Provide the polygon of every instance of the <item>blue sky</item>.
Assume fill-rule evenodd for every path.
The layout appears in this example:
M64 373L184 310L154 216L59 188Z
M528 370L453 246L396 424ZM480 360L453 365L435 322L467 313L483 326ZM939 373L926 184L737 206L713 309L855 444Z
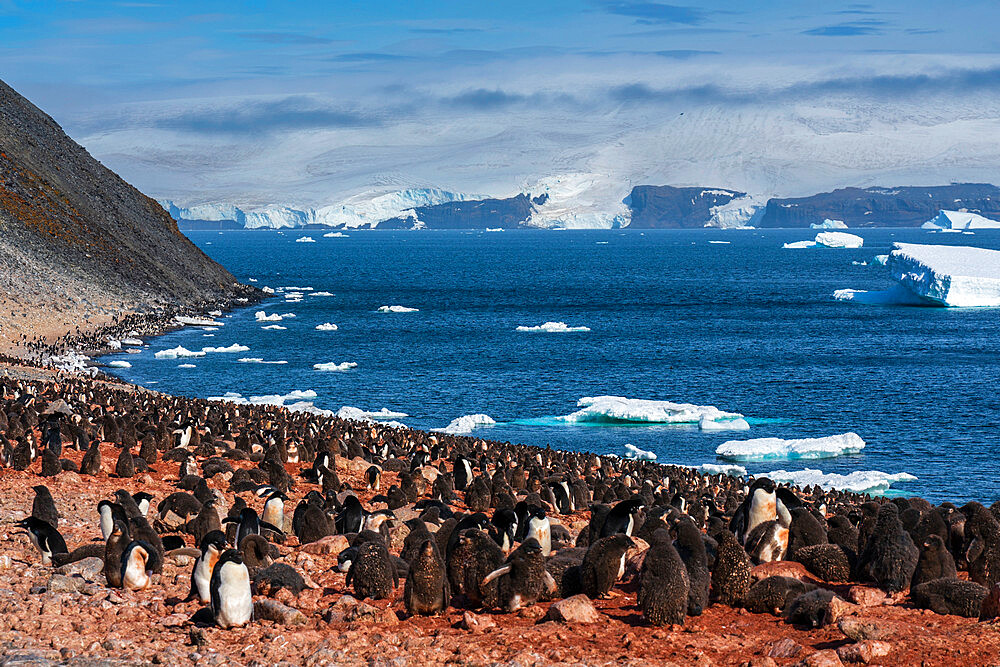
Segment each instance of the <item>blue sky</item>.
M724 178L717 184L771 191L868 182L891 177L931 178L942 161L980 168L994 153L970 146L995 117L1000 70L999 2L707 2L691 5L621 0L546 2L193 2L0 0L0 76L51 114L96 155L148 192L189 201L232 200L260 205L287 199L316 204L376 188L437 185L498 195L560 172L591 172L630 182L649 179L680 183ZM904 144L900 123L932 130L933 155L901 154L898 164L873 167L857 146ZM750 132L757 122L765 137L756 145L735 136L725 147L712 141L733 125ZM928 117L924 100L958 98L960 108ZM772 155L766 137L785 139L804 129L812 134ZM789 166L798 151L812 161L803 178L794 177ZM699 121L699 128L677 127L683 113ZM662 156L647 150L650 138L664 141ZM705 133L699 146L691 145L691 131ZM829 134L850 135L831 147Z

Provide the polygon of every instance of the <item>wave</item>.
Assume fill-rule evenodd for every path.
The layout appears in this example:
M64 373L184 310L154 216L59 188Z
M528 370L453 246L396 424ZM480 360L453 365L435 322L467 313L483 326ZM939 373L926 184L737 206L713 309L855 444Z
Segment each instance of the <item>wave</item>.
M516 327L516 331L523 332L546 332L550 333L567 332L588 332L592 330L585 326L570 327L566 323L549 321L537 326L520 326Z
M170 359L185 358L202 357L206 355L206 351L193 351L183 347L182 345L175 348L159 351L154 354L154 358L159 359Z
M417 312L420 310L416 308L411 308L403 306L397 305L390 305L392 306L383 305L378 308L377 311L383 313L400 313Z
M319 371L334 372L345 372L358 366L358 364L354 362L344 362L339 364L335 362L329 362L327 363L319 363L313 365L314 369Z
M471 415L467 415L454 419L447 427L432 430L439 432L456 435L461 434L467 434L477 427L484 426L492 426L496 424L495 420L484 414L475 414Z
M698 424L703 418L712 421L729 421L743 418L743 414L724 412L713 406L704 406L666 401L636 399L614 396L598 396L579 398L578 405L581 409L571 414L554 418L561 422L615 424L631 423L640 424Z
M807 485L812 486L818 485L827 490L836 489L864 494L882 495L886 493L893 484L904 482L917 481L917 477L908 473L888 473L877 471L855 471L845 475L833 473L824 473L820 470L810 469L791 471L780 470L769 472L765 476L779 483L786 483L802 487Z
M240 358L237 362L244 363L269 364L272 365L283 365L289 363L284 360L271 361L267 361L261 358Z
M715 454L723 459L734 461L756 461L831 458L846 454L858 454L865 446L865 442L858 434L850 432L842 434L824 437L798 439L760 438L741 441L727 441L718 446Z

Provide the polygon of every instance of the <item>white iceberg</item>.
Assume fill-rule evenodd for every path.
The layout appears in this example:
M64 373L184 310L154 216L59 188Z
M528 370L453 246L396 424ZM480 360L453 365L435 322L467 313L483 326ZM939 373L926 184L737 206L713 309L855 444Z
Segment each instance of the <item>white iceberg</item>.
M262 292L269 294L274 294L275 290L274 289L267 286L265 286L261 288Z
M624 446L625 453L623 458L627 459L652 461L657 459L657 455L650 451L643 450L631 444L627 443Z
M206 351L194 351L186 349L182 345L175 348L163 350L155 353L154 357L158 359L169 359L201 357L206 355Z
M408 417L408 414L400 412L393 411L383 408L378 411L366 411L356 407L348 406L343 406L336 412L336 416L341 419L357 421L376 421L400 419Z
M314 328L319 331L334 331L338 330L338 326L336 324L328 323L324 323L319 325Z
M136 338L124 338L120 341L121 345L136 346L142 346L144 342L140 339Z
M322 235L325 238L346 238L349 236L341 232L328 232Z
M196 364L185 363L184 364L180 364L179 363L178 368L186 368L184 369L196 368Z
M724 431L728 430L741 431L750 430L750 425L745 419L741 418L726 420L717 420L711 419L706 416L702 416L699 420L699 429L705 431Z
M385 313L401 313L418 312L419 309L406 307L405 306L395 305L387 306L389 305L384 305L377 308L378 312Z
M482 426L491 426L497 423L486 414L473 414L463 416L455 419L446 427L439 429L433 429L436 431L454 435L470 433L474 428Z
M815 229L847 229L848 225L840 220L826 219L821 223L814 223L810 224L810 228Z
M319 371L334 372L345 372L358 366L358 364L354 362L345 362L341 363L331 362L326 363L318 363L313 365L314 369Z
M260 328L263 330L287 330L287 327L275 324L271 324L273 325L267 325Z
M800 241L787 243L783 244L783 248L790 249L813 248L819 247L838 248L859 248L863 247L864 239L859 236L842 232L822 232L817 234L814 241Z
M893 474L876 471L855 471L845 475L833 473L824 473L819 470L809 469L798 471L791 471L779 470L770 472L763 475L778 483L790 484L801 487L818 485L826 490L835 489L863 494L879 495L888 491L891 485L900 482L916 481L917 477L907 473L897 473Z
M309 295L316 297L330 297L334 296L334 294L326 291L320 291L316 292L313 292Z
M817 243L814 241L797 241L795 242L784 243L782 247L785 249L797 249L812 248L817 247Z
M284 365L288 363L288 362L284 360L268 361L261 358L245 358L247 357L238 359L238 362L243 363L270 364L268 365Z
M892 276L899 283L891 289L881 291L839 290L834 293L834 298L868 304L891 304L957 307L1000 307L1000 251L966 246L949 246L896 243L886 262Z
M175 316L174 320L176 324L187 326L221 326L224 324L213 319L198 318L179 316Z
M206 353L233 353L249 351L250 347L235 343L226 347L203 347L202 351Z
M268 315L264 310L255 312L255 317L256 321L261 322L272 322L281 321L283 318L283 316L275 313Z
M314 239L310 236L303 236L296 239L295 242L300 243L315 243L315 239Z
M946 231L965 230L987 228L1000 228L1000 221L990 219L978 214L964 211L941 210L936 217L922 224L922 228Z
M614 396L598 396L579 398L578 405L581 409L569 415L557 417L559 421L574 422L620 422L676 424L698 424L703 417L713 421L733 420L742 418L743 414L724 412L713 406L703 406L665 401L636 399Z
M864 441L857 433L849 432L842 434L824 437L799 439L761 438L739 441L727 441L717 447L716 455L724 459L734 461L753 461L830 458L846 454L857 454L866 446Z
M131 368L132 364L126 361L122 360L115 360L108 363L109 367L122 368Z
M516 327L516 331L523 332L546 332L550 333L565 332L589 332L590 328L583 326L570 327L565 322L555 322L549 321L537 326L520 326Z
M883 255L877 255L872 259L871 264L873 266L885 266L887 263L889 255L885 254Z
M742 466L731 464L703 464L692 468L705 475L713 475L724 474L733 477L744 477L748 474L746 468Z

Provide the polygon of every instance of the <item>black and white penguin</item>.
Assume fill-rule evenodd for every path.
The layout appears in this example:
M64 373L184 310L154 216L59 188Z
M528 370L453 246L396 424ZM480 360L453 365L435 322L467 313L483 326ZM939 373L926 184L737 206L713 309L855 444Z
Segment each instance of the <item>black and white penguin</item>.
M342 506L337 513L335 521L336 529L339 534L358 533L363 530L367 513L358 498L353 495L349 495L344 501Z
M446 610L450 600L450 587L444 564L434 540L426 539L420 547L416 557L410 562L403 594L405 606L409 615L436 615Z
M246 625L253 618L253 604L249 572L238 551L229 548L220 556L213 569L210 584L210 607L216 624L224 629Z
M626 551L636 546L634 541L628 536L623 533L620 533L602 538L589 547L580 567L580 573L583 592L590 598L605 598L613 586L624 575Z
M563 480L559 481L548 483L555 501L555 506L560 514L570 514L575 510L574 501L568 482Z
M209 604L211 600L211 579L214 568L219 559L228 547L225 534L216 530L205 535L200 544L201 555L196 559L192 570L191 581L191 586L188 599L198 598L203 604Z
M545 569L545 558L542 554L542 548L536 539L530 537L509 555L504 565L490 573L482 581L479 588L484 589L495 580L499 580L498 591L498 603L504 610L511 612L535 604L545 590L553 593L558 589L555 580Z
M54 528L58 528L59 513L56 508L53 498L49 489L43 485L37 485L32 487L35 493L33 501L31 516L46 522Z
M730 529L735 535L740 544L745 544L749 535L760 524L777 519L777 504L778 500L775 483L767 477L755 479L749 490L746 498L737 509L730 523Z
M231 523L237 525L237 533L235 543L237 546L249 535L260 535L262 529L266 529L282 535L282 531L277 527L265 521L261 521L256 512L251 508L243 508L240 512L238 517L227 517L221 522L224 524Z
M288 499L286 495L280 491L274 490L265 501L261 516L262 521L275 527L281 531L284 531L284 501Z
M146 517L153 496L147 492L141 491L131 495L143 517Z
M68 552L65 542L58 530L47 522L33 517L28 517L14 524L19 527L25 529L33 546L40 552L42 565L51 565L54 554L64 554Z
M463 492L467 490L473 479L473 462L463 456L458 456L454 462L453 469L453 473L456 489Z
M644 618L652 625L683 624L689 604L689 577L684 563L673 545L668 532L661 528L656 531L651 538L651 545L643 560L637 602Z
M490 534L505 553L510 551L514 546L515 536L517 532L518 524L518 518L516 512L511 509L499 509L494 512L491 522Z
M604 521L601 531L600 536L605 537L619 533L621 533L631 537L635 526L635 520L634 513L638 511L643 505L643 501L638 498L633 498L618 503L611 509Z
M378 492L380 490L381 482L381 477L382 471L380 467L376 465L371 465L365 472L365 478L368 489Z
M106 500L102 500L98 504L99 523L102 535L102 539L106 541L112 532L116 521L128 522L128 518L123 508L117 503Z
M548 557L551 553L551 524L544 508L537 506L532 506L528 508L527 528L525 541L534 539L541 549L542 557Z
M756 525L745 538L745 548L752 561L757 564L783 560L788 552L789 544L789 530L792 520L791 514L780 499L775 502L776 518L756 524Z
M148 588L152 585L151 575L158 557L157 551L147 543L133 539L125 549L122 557L121 570L121 587L126 590L143 590Z

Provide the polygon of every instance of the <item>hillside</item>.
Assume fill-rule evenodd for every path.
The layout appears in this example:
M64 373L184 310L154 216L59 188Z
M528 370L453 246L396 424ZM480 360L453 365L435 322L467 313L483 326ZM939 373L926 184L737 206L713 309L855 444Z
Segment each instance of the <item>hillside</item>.
M160 308L225 302L248 289L238 285L232 275L205 255L180 233L175 222L161 207L105 167L63 132L56 122L0 80L0 313L0 351L22 336L57 336L75 327L102 322L124 311L145 312Z

